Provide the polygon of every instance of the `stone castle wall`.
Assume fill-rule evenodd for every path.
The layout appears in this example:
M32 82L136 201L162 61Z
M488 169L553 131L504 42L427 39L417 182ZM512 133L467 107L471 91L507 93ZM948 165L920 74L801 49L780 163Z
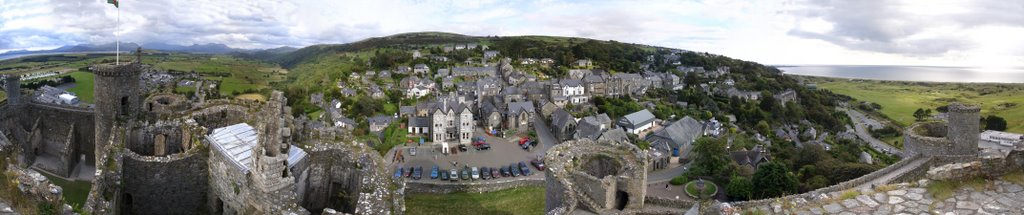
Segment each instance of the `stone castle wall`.
M405 192L410 193L427 193L444 194L460 192L474 193L491 192L508 189L535 186L545 186L544 179L539 178L519 177L520 178L469 182L461 182L455 183L443 181L417 181L409 180L405 182L406 187ZM403 179L395 179L398 180L405 180Z
M133 63L130 64L117 66L111 65L96 65L91 68L95 76L94 81L95 125L95 137L96 149L101 149L109 143L111 129L114 125L116 118L137 113L140 109L140 105L143 94L139 91L141 64Z
M130 151L125 151L123 157L122 184L120 204L121 212L125 214L188 214L203 213L209 211L207 198L209 190L208 176L209 170L207 162L209 155L203 150L197 150L191 153L181 153L163 157L142 156Z

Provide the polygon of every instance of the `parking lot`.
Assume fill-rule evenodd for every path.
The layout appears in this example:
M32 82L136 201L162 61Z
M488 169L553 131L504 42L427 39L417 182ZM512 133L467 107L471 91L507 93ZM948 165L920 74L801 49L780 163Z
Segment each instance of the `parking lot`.
M441 144L426 143L421 146L414 144L397 147L389 152L385 158L390 164L389 169L393 175L395 167L403 167L407 169L411 167L423 167L423 174L421 181L439 181L439 179L430 179L431 168L436 165L443 171L455 168L461 171L465 166L474 167L493 167L498 168L512 164L516 164L521 161L530 166L531 177L543 177L543 171L539 171L528 162L533 159L537 159L543 152L544 144L538 144L536 149L525 151L514 140L518 140L517 136L505 139L487 135L482 130L474 131L474 137L483 137L487 143L491 145L491 150L477 150L467 144L468 151L446 154L441 154ZM405 162L393 162L395 150L403 150ZM416 156L409 153L410 148L416 148ZM458 146L458 144L451 144L448 146Z

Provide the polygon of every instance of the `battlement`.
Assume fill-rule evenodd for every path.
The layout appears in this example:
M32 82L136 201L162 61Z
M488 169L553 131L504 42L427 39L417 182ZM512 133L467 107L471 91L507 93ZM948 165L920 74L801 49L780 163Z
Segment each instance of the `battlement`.
M960 103L951 103L948 107L948 112L953 113L980 113L980 108L979 106L967 105Z
M141 68L141 64L135 63L128 63L130 64L119 65L105 64L101 64L93 65L90 69L94 74L98 76L109 77L127 77L136 76L140 74Z

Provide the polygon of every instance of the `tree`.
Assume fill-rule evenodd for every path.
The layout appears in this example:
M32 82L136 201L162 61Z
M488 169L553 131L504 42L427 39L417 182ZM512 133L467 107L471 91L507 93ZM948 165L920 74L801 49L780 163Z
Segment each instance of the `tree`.
M757 131L761 134L766 136L770 134L770 127L768 123L766 121L762 120L755 125Z
M776 197L796 192L799 185L799 182L793 174L789 172L787 167L781 163L772 162L761 165L755 174L752 181L755 188L755 195L759 198L765 198Z
M753 197L754 186L750 179L745 177L733 176L730 180L727 186L725 191L727 196L735 200L747 200Z
M1005 131L1007 127L1007 122L1004 118L994 115L989 115L985 120L985 129L990 130L1001 131Z
M930 108L929 111L925 111L923 108L919 108L913 113L913 117L915 117L917 121L922 121L930 115Z
M729 163L725 140L703 137L695 141L692 151L694 157L692 173L701 176L727 176L732 175L727 173Z

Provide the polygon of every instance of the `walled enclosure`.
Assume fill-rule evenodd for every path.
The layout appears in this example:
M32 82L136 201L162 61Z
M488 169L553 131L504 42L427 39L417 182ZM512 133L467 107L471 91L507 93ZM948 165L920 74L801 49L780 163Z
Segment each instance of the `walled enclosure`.
M595 141L587 139L564 142L550 149L544 159L547 165L545 182L548 190L545 211L549 214L569 214L578 209L582 209L600 214L613 213L638 213L643 208L646 195L647 154L640 150L632 144L607 141Z
M938 122L928 122L916 123L905 130L905 138L904 143L906 154L916 153L928 156L977 156L980 127L980 108L976 106L969 106L958 103L953 103L948 106L948 123Z
M208 166L206 161L209 157L206 150L192 148L192 141L197 140L203 132L197 125L180 122L159 121L151 125L135 126L129 133L127 148L123 153L122 186L119 206L121 213L130 214L186 214L208 211L207 199L208 193Z

